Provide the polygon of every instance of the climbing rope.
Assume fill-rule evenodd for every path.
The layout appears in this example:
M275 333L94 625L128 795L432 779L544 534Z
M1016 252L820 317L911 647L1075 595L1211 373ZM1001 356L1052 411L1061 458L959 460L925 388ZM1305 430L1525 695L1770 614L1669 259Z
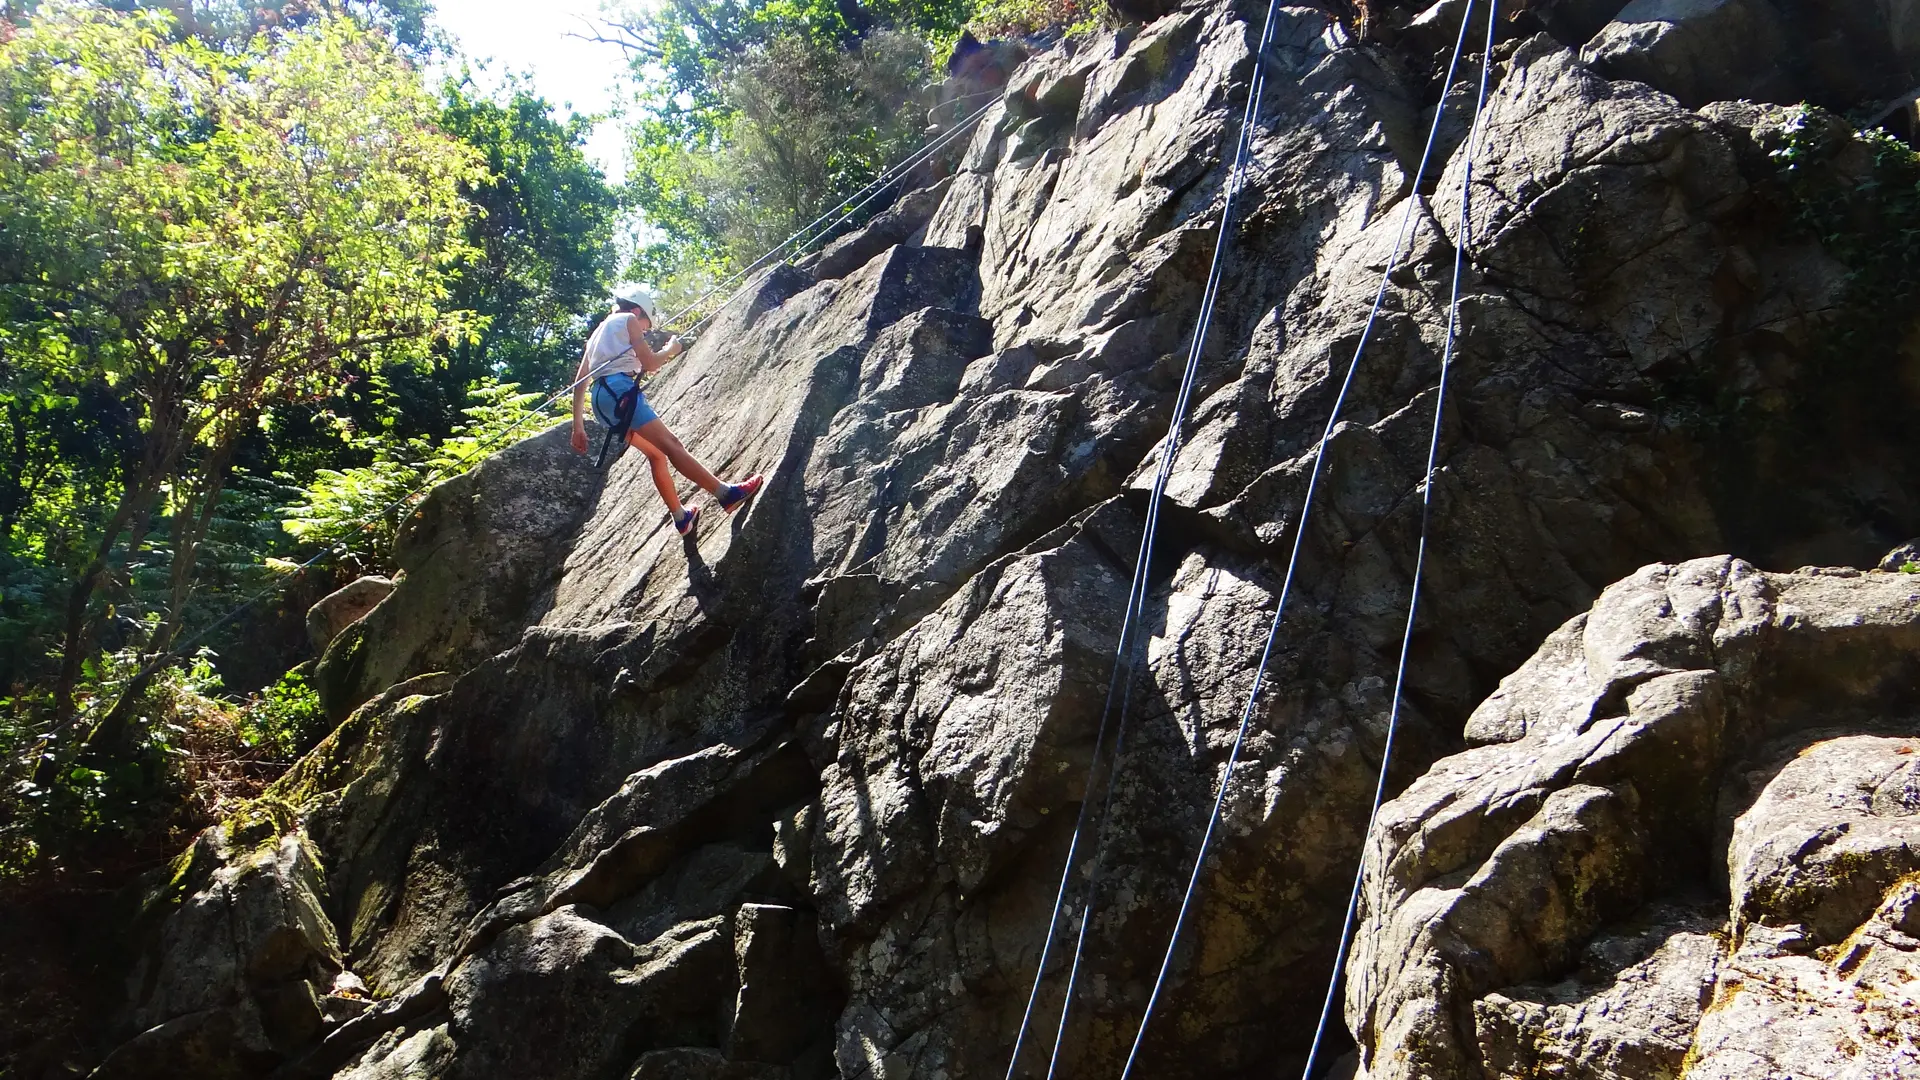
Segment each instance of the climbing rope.
M711 296L767 265L778 255L798 242L795 252L804 250L831 233L876 198L896 181L903 178L977 123L995 103L990 101L832 209L827 211L764 254L752 264L710 287L663 322L668 326L694 311ZM749 289L742 287L731 294L711 312L682 333L690 337ZM842 216L807 240L800 240L837 213ZM989 90L954 100L968 100L1002 91Z
M1326 1033L1351 942L1366 863L1366 852L1384 799L1402 705L1427 550L1446 394L1457 336L1461 285L1465 252L1471 240L1470 199L1474 162L1482 129L1481 119L1488 91L1498 3L1490 1L1487 37L1474 118L1464 163L1457 240L1455 244L1448 326L1444 343L1422 493L1421 517L1408 609L1399 656L1381 762L1349 900L1344 913L1341 934L1328 987L1302 1076L1304 1080L1310 1080ZM1462 17L1463 31L1471 16L1471 3Z
M712 287L664 321L667 326L680 319L718 291L767 265L776 255L791 248L798 253L827 236L886 190L971 128L993 107L991 101L886 171L837 206L802 227L749 266ZM602 363L549 396L519 420L475 447L464 456L439 468L413 488L358 520L348 534L349 539L363 534L379 522L482 455L492 452L536 420L546 419L547 410L601 373L607 366ZM320 550L185 639L171 645L145 662L127 685L135 686L264 599L285 588L325 558L348 551L348 540L341 540ZM752 287L750 282L739 287L709 313L685 331L689 337ZM74 717L75 726L92 718L108 701L103 699ZM966 100L1002 91L990 90L955 100ZM816 228L836 214L841 216L816 233Z
M1234 202L1243 185L1265 80L1264 67L1255 63L1232 166L1226 179L1215 245L1195 329L1166 436L1160 444L1159 457L1100 720L1086 787L1076 819L1035 975L1009 1061L1007 1078L1013 1080L1031 1025L1063 914L1075 866L1101 783L1109 732L1114 736L1110 767L1106 771L1100 815L1092 834L1097 838L1111 814L1114 775L1123 756L1125 731L1137 665L1136 635L1144 612L1149 571L1165 492L1183 437L1183 428L1223 277L1225 256L1230 240ZM1047 1073L1050 1079L1056 1074L1067 1028L1104 853L1096 843L1095 860L1090 873ZM1271 0L1256 55L1271 42L1278 9L1277 0Z
M1139 589L1129 614L1136 631L1145 614L1147 569L1166 488L1181 444L1184 423L1223 280L1234 200L1243 188L1266 84L1266 66L1256 62L1250 80L1249 93L1235 153L1235 163L1228 179L1221 219L1195 333L1175 406L1175 415L1159 464L1149 509L1148 535L1137 575ZM1130 648L1122 692L1112 771L1102 798L1102 810L1093 835L1096 839L1094 860L1089 875L1047 1074L1048 1080L1055 1078L1064 1048L1075 993L1105 865L1106 846L1097 842L1111 819L1118 771L1124 759L1124 743L1138 656L1138 646ZM1255 56L1263 55L1272 43L1279 4L1271 0Z
M1131 1076L1165 984L1192 905L1239 757L1245 742L1299 566L1314 496L1323 473L1326 449L1342 413L1367 342L1378 317L1390 279L1411 236L1414 209L1445 110L1445 95L1462 52L1473 5L1470 0L1449 68L1449 74L1408 203L1396 247L1386 269L1373 306L1316 449L1277 605L1237 731L1165 952L1120 1080ZM1490 48L1499 4L1489 0L1489 43L1483 61L1480 95L1476 102L1468 150L1469 164L1477 143L1492 57ZM1436 407L1444 406L1444 384L1457 327L1459 277L1466 239L1463 233L1456 245L1455 283L1442 362L1442 396ZM1424 491L1420 558L1424 558L1434 468L1437 462L1439 417L1437 413ZM1391 752L1392 725L1396 725L1403 682L1397 680L1386 754ZM1412 609L1400 659L1400 677L1403 681L1413 615ZM1377 817L1378 796L1383 793L1389 758L1384 754L1374 812ZM1471 181L1463 185L1463 221L1467 208ZM1422 565L1418 564L1413 588L1416 606ZM1323 1008L1322 1033L1328 1009ZM1317 1032L1315 1050L1322 1036Z

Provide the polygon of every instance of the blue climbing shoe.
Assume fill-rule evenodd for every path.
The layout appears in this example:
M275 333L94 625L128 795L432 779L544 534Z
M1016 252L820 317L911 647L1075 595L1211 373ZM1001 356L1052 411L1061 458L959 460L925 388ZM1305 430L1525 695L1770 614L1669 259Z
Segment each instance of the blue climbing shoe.
M761 489L764 485L764 479L760 474L755 474L738 484L730 485L719 498L719 504L726 513L731 514Z
M681 536L690 536L694 531L700 512L698 507L685 509L674 521L675 528Z

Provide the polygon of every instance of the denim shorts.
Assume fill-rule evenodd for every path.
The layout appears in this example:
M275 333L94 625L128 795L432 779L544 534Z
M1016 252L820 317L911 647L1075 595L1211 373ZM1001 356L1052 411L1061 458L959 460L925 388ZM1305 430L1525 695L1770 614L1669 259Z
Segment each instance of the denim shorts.
M631 387L637 386L634 378L630 374L616 372L596 379L592 385L591 399L596 418L604 425L610 428L614 426L617 397ZM629 430L636 431L648 423L658 418L643 393L636 389L636 399Z

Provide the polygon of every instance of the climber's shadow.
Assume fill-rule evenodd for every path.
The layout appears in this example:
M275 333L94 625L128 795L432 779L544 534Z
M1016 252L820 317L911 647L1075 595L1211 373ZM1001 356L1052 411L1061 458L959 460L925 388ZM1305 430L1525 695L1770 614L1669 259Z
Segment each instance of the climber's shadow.
M690 594L703 614L713 614L719 603L721 587L719 580L710 567L705 562L697 542L697 535L681 538L688 569L688 586Z

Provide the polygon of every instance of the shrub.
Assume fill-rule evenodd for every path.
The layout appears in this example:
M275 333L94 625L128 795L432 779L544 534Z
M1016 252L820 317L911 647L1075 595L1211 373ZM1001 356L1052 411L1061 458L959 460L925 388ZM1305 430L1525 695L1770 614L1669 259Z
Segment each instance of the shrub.
M239 716L236 728L243 745L263 749L281 761L290 761L309 749L326 734L327 720L317 693L308 678L310 665L304 664L287 672L250 701Z
M304 491L304 502L285 508L283 527L305 545L342 548L338 563L354 574L388 568L399 525L431 485L475 467L504 442L536 433L543 424L534 407L545 399L540 393L522 393L516 384L482 380L469 389L465 423L437 445L422 437L404 441L378 435L357 440L373 452L374 462L366 466L319 470Z
M87 752L88 728L50 725L44 700L0 699L0 768L0 881L61 868L151 862L180 846L188 836L254 798L298 755L324 736L327 722L302 665L244 703L227 696L210 651L205 650L155 677L132 707L132 746L109 759ZM89 662L81 697L91 701L113 701L142 660L130 647Z
M1059 29L1068 35L1091 32L1116 23L1117 17L1105 0L986 0L975 11L968 27L981 39L1035 35Z

